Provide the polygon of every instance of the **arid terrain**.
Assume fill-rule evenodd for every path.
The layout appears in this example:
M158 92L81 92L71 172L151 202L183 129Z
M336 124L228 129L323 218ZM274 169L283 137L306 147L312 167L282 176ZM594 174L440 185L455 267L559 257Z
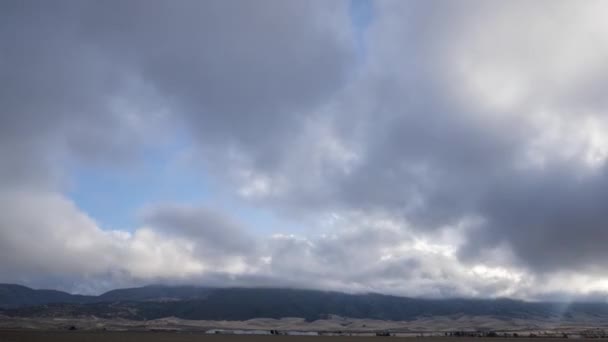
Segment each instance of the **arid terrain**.
M145 321L137 321L122 319L105 319L94 317L70 318L51 317L45 318L0 317L0 331L29 331L35 336L41 332L51 332L59 334L63 332L77 333L79 332L96 334L101 333L164 333L179 334L230 335L252 335L261 336L275 334L296 336L300 335L333 336L374 336L378 333L385 333L399 337L442 337L454 335L458 333L476 335L497 334L502 339L516 336L520 338L532 337L553 338L562 338L566 336L570 338L601 338L607 336L608 323L597 320L574 321L562 320L527 320L492 317L460 315L462 316L421 318L410 321L387 321L368 319L357 319L334 316L310 322L300 318L286 318L278 319L260 318L243 321L221 321L187 320L172 317Z
M341 336L322 337L300 336L274 336L252 335L213 335L201 333L150 332L90 332L52 331L48 332L40 331L14 331L0 330L0 342L37 342L41 341L58 342L79 342L83 341L90 342L103 342L107 341L124 342L137 342L141 341L160 342L188 342L192 341L213 342L236 342L240 341L261 342L267 341L278 342L345 342L350 341L371 342L386 339L386 337L363 337ZM423 341L434 342L446 342L457 340L463 342L472 340L480 342L480 338L461 338L427 337ZM500 341L507 342L523 342L538 341L538 339L519 338L515 339L501 337ZM423 338L415 338L419 340ZM550 339L542 339L547 341Z

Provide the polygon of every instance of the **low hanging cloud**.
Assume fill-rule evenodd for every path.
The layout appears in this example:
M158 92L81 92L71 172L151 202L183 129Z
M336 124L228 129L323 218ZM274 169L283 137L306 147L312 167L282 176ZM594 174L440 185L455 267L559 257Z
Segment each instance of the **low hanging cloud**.
M270 1L253 2L136 0L125 3L65 0L51 4L35 1L9 1L0 5L0 207L0 280L92 292L116 286L162 282L305 287L439 297L462 296L511 296L531 299L605 294L605 226L607 133L605 86L608 82L608 25L603 17L607 5L601 1L512 1L505 3L482 1L372 1L369 26L352 22L349 1ZM175 137L185 138L191 167L238 203L272 213L285 227L264 235L237 208L229 212L210 205L153 204L140 209L140 224L127 232L102 228L68 197L71 164L112 168L119 171L141 162L144 153ZM305 230L293 231L294 224L305 225Z
M80 212L69 200L52 193L2 193L0 205L11 214L4 216L1 228L3 281L17 282L40 287L57 287L79 292L96 293L118 286L131 286L157 282L178 284L195 282L208 285L275 286L305 287L355 292L377 291L390 293L429 296L480 296L493 295L499 290L510 291L510 278L500 275L480 281L478 273L462 268L447 245L430 245L407 235L395 223L369 220L354 230L347 221L336 225L334 234L308 237L280 234L265 238L246 238L245 227L230 221L221 212L203 207L158 206L147 210L145 225L132 232L102 230L92 219ZM47 214L30 215L28 210ZM11 230L11 226L20 227L19 231Z

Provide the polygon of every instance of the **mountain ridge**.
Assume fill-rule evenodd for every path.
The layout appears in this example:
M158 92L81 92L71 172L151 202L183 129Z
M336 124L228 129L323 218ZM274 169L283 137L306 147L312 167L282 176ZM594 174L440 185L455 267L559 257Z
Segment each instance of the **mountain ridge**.
M82 317L93 316L107 318L122 318L136 320L147 320L173 316L179 318L197 320L244 320L263 317L268 318L297 317L314 320L331 315L355 318L365 318L394 321L415 319L421 317L460 315L491 316L526 319L530 318L557 319L567 317L608 317L608 303L581 303L529 302L505 298L491 299L466 299L462 298L440 299L428 299L403 297L373 293L355 294L327 291L280 288L219 288L215 287L152 285L142 287L112 290L97 296L72 295L68 293L54 290L35 290L24 286L12 284L0 284L0 314L19 317Z

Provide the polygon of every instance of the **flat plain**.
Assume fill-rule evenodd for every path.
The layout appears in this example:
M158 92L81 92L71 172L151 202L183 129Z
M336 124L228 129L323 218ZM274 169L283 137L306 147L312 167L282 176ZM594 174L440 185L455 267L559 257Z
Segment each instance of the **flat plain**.
M44 341L55 342L104 342L108 341L123 342L141 342L145 341L156 342L192 342L196 341L207 342L326 342L345 342L349 341L366 342L380 342L388 340L401 339L422 342L467 342L471 341L484 342L492 341L505 342L558 341L563 341L563 339L543 338L483 338L451 337L380 337L358 336L283 336L261 335L215 335L202 333L174 332L129 332L53 331L18 330L0 330L0 342L40 342Z

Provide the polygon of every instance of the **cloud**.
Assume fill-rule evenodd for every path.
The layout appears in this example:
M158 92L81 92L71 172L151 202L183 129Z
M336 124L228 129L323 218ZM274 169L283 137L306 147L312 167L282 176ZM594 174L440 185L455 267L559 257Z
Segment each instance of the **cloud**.
M312 215L342 210L383 211L400 217L402 226L409 226L423 236L465 220L476 223L467 229L459 255L467 264L489 255L500 255L496 261L525 268L532 272L574 271L584 268L600 276L607 271L598 261L603 259L603 212L606 145L602 137L606 131L604 99L595 95L608 78L601 58L608 44L605 38L608 28L598 15L603 5L600 1L574 6L566 2L544 2L532 5L518 1L506 4L476 2L436 3L438 2L375 2L374 20L367 35L369 61L356 79L330 102L318 110L322 115L300 131L303 138L288 141L298 157L285 159L273 170L245 168L247 177L240 178L245 189L259 189L256 201ZM578 24L563 26L560 18L567 17Z
M40 193L1 193L0 204L9 215L4 215L0 227L2 282L17 282L42 287L53 287L88 293L96 293L118 286L134 286L152 282L218 285L282 286L319 288L355 292L375 291L423 296L490 295L496 291L479 292L488 286L487 282L476 281L477 275L464 271L446 245L416 241L387 219L368 219L354 229L343 226L364 218L357 215L335 224L332 235L301 237L293 235L276 235L266 238L246 239L241 225L226 219L225 214L205 208L188 208L172 206L156 206L147 210L146 224L132 232L102 230L92 219L79 211L72 202L56 194ZM30 216L30 210L40 214Z
M281 141L289 138L289 132L297 129L312 107L326 100L345 83L354 58L347 2L316 3L300 3L293 1L265 1L261 4L185 1L177 6L158 0L151 7L147 1L134 1L124 5L118 13L106 3L98 2L90 10L91 22L83 28L99 45L103 51L111 51L112 55L154 88L172 105L177 120L185 122L202 146L225 146L259 165L272 162L283 154Z
M143 220L147 226L153 227L156 232L162 233L170 237L183 237L193 243L194 251L202 260L213 259L215 264L220 263L232 256L239 259L256 256L257 242L248 232L245 225L222 213L203 207L164 205L147 208L143 214Z
M226 213L203 207L183 207L172 205L157 205L146 210L145 224L132 232L103 230L71 202L63 197L52 193L5 193L0 194L0 204L7 213L0 222L0 271L2 282L17 282L37 287L50 287L85 293L98 293L120 286L134 286L152 283L193 284L212 286L280 286L313 288L353 292L377 292L411 296L434 297L484 297L507 296L522 298L563 298L567 296L602 296L602 279L584 274L567 272L539 278L520 269L476 260L472 266L461 262L454 246L454 234L459 235L461 227L456 227L430 238L421 238L415 231L404 229L398 221L380 214L371 216L355 213L335 218L325 226L332 233L306 236L278 234L267 237L248 237L244 226L227 218ZM563 283L576 284L580 292L564 291ZM537 286L542 280L546 291Z
M0 270L2 282L17 282L36 286L53 287L86 292L97 292L119 286L129 286L146 284L150 282L177 282L192 281L207 275L219 274L225 276L236 274L245 275L255 263L255 240L250 245L245 237L238 234L241 227L225 219L223 214L204 208L159 208L148 216L149 225L141 226L132 232L104 230L93 220L77 208L71 201L60 195L50 192L0 192L0 206L5 214L0 221Z
M592 294L605 292L605 223L607 139L606 99L602 92L607 82L608 26L602 18L606 5L600 1L489 2L485 1L376 1L366 30L353 29L348 2L248 1L132 1L120 4L97 1L62 1L48 4L23 1L2 3L0 13L0 104L0 254L4 280L96 291L86 286L93 279L104 286L162 281L298 286L429 296L510 296L539 299L556 294ZM150 204L142 210L141 225L129 231L105 231L65 195L72 163L125 169L141 161L143 152L175 137L188 141L188 156L220 193L241 204L270 212L286 225L272 236L262 236L237 210L227 213L202 205ZM296 223L306 227L302 232L289 230ZM547 283L546 292L535 287Z
M0 183L4 186L41 186L56 188L63 180L63 164L70 160L101 161L123 164L135 156L139 146L143 144L142 129L154 126L156 113L153 92L145 87L141 87L121 65L112 63L98 47L93 44L82 40L77 29L79 19L77 10L85 4L64 2L51 5L27 1L4 3L2 11L1 48L0 68L4 85L0 93L2 108L0 112L0 154L2 161L0 172ZM141 118L143 112L148 112L146 121Z
M61 282L88 283L87 277L113 279L114 284L140 280L170 279L203 274L242 272L242 260L256 249L230 219L204 209L169 207L148 211L145 221L154 227L139 227L131 232L103 230L61 193L70 181L67 166L73 162L121 168L126 164L139 162L143 148L152 147L182 125L186 125L199 143L213 153L217 146L229 147L217 151L219 157L231 149L260 166L281 154L280 136L266 134L270 131L288 136L283 126L298 127L298 118L307 116L307 108L323 101L344 84L354 58L347 2L306 4L295 2L269 1L258 4L229 4L221 1L172 3L135 1L123 4L110 4L99 1L72 2L66 1L51 5L28 2L10 2L2 5L2 50L0 66L4 84L0 96L3 107L0 113L0 184L2 192L2 226L5 280L47 285L52 278Z
M259 149L246 151L257 156L256 160L272 159L279 144L267 140L274 136L265 133L287 134L284 125L298 125L298 117L306 115L307 108L330 97L333 91L344 83L349 66L354 61L347 5L341 2L306 4L290 1L266 1L261 4L229 4L219 1L185 1L178 5L160 1L134 1L127 4L109 4L101 1L63 2L51 6L27 1L4 3L2 71L7 86L2 90L2 146L29 148L21 153L6 151L4 155L15 159L5 171L13 175L41 168L29 166L37 158L42 165L56 162L65 152L88 160L109 158L113 161L143 143L151 143L150 128L158 126L187 124L203 144L221 144L247 150L250 145L264 144ZM170 120L162 120L165 115L170 115Z
M0 267L2 271L2 281L8 281L49 286L59 286L72 289L86 286L98 279L115 280L109 283L127 283L136 279L150 279L166 277L182 277L194 271L199 272L203 266L192 255L192 248L184 241L178 239L166 240L154 231L144 228L139 229L133 233L103 230L89 217L81 212L72 202L57 194L45 192L1 192L0 203L4 213L0 225L2 260Z

